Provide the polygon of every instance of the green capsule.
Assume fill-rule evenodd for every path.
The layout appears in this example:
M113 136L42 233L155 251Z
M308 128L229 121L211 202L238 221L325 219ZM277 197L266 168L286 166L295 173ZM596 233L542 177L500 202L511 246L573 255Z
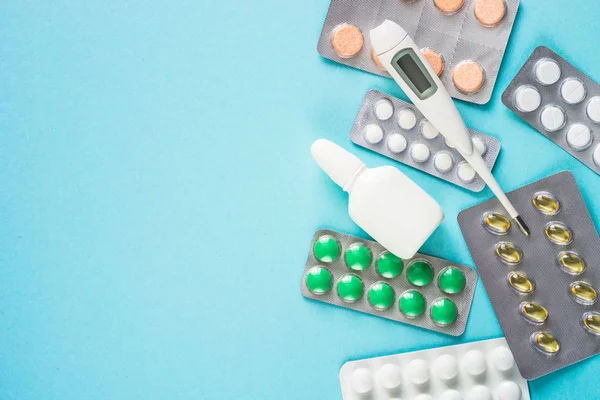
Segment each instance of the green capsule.
M541 331L532 334L530 339L535 348L539 351L545 354L550 355L554 355L558 353L560 349L560 344L554 336L547 332Z
M369 249L364 244L360 243L353 243L348 249L345 255L345 259L346 263L349 268L354 270L361 271L366 269L370 266L372 259L372 255Z
M332 285L332 275L330 271L323 267L319 266L314 267L310 268L306 276L305 282L307 287L310 292L316 295L321 295L327 292L331 289Z
M573 282L570 286L570 292L576 302L583 305L590 305L594 304L597 300L597 293L595 289L589 284L582 281Z
M431 317L435 324L442 326L447 326L453 323L456 319L458 315L457 307L453 301L449 299L445 298L441 298L434 301L432 304L430 312Z
M452 266L448 266L441 271L439 275L439 282L440 289L444 292L448 294L455 294L460 293L463 289L465 285L465 277L462 271L457 268Z
M402 271L403 267L403 263L402 259L387 251L380 255L377 261L377 266L376 268L379 275L385 278L391 279L397 277Z
M409 318L415 318L423 314L425 310L426 306L426 301L423 295L419 292L415 290L408 290L401 295L399 302L399 308L403 315Z
M499 235L503 235L507 233L511 227L511 223L509 219L502 214L490 212L484 215L483 222L483 226L491 233Z
M600 313L592 311L591 312L587 312L583 314L582 321L585 329L590 333L596 335L600 335Z
M557 222L551 222L546 225L545 230L546 235L550 241L560 245L564 245L568 244L573 240L573 236L570 230L564 224Z
M362 297L364 290L364 285L362 280L358 276L350 274L347 274L340 279L337 284L337 291L338 295L344 302L349 303L354 303Z
M554 215L558 213L560 209L560 204L553 194L547 192L538 192L533 195L532 201L533 205L541 212L546 215Z
M326 263L332 262L337 259L340 253L340 246L337 240L333 236L329 235L323 235L317 239L313 247L313 251L316 258L320 261Z
M368 296L370 305L377 310L382 311L386 310L391 307L395 300L395 293L392 287L388 284L384 282L377 282L370 287Z
M424 287L430 284L433 279L433 269L427 261L423 260L415 260L408 266L407 271L407 278L409 282L415 286L420 287Z
M500 260L510 265L515 265L521 262L523 255L522 251L515 245L511 242L502 241L495 245L495 251Z
M534 286L533 282L528 279L524 274L517 272L510 272L507 277L507 280L509 284L514 290L520 294L528 294L534 292Z
M583 260L577 253L569 251L559 253L559 265L563 271L569 274L574 275L579 275L585 271L585 264Z
M542 306L536 303L532 302L524 302L520 305L519 309L523 317L528 321L532 323L537 325L542 324L547 320L549 314L547 310Z

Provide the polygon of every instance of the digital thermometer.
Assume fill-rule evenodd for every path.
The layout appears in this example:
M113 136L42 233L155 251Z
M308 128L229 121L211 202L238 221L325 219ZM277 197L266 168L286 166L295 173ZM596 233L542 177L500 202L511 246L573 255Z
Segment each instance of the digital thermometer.
M426 60L421 54L420 50L402 27L389 20L385 20L382 24L370 31L371 44L379 59L386 69L418 109L427 119L456 149L473 168L489 187L512 218L523 234L529 235L529 229L486 166L481 154L474 149L468 130L463 120L445 87Z

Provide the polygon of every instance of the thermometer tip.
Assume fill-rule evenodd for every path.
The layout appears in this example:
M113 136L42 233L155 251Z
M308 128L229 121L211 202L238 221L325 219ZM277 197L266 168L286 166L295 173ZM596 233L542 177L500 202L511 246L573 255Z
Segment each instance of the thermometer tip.
M515 222L519 229L525 236L529 236L530 234L530 230L527 225L524 221L521 216L517 215L514 219L513 217L514 222Z

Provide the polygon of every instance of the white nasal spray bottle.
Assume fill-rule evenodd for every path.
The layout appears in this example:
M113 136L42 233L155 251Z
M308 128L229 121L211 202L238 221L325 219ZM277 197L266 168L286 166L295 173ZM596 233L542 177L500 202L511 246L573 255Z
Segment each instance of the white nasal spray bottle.
M390 166L367 168L363 162L354 155L332 142L324 139L318 139L313 143L311 150L313 157L317 163L329 177L349 194L349 215L361 228L392 253L401 258L406 259L412 258L419 249L443 220L444 216L440 205L420 187L397 169Z

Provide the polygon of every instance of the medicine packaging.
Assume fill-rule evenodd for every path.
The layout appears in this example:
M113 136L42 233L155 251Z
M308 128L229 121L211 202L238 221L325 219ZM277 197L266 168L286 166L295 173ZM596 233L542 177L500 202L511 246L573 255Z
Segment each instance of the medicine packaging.
M531 229L531 236L525 237L513 226L496 198L463 211L457 216L460 226L494 309L522 376L529 380L534 379L594 355L600 351L600 310L597 291L600 283L600 238L572 173L564 171L518 189L508 194L509 199L513 202Z

